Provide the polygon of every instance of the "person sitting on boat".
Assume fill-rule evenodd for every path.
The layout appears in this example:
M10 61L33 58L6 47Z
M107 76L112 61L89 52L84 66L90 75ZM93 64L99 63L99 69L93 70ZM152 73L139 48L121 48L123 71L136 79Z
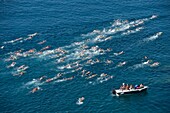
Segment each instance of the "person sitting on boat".
M143 88L145 86L142 84L140 84L140 88Z
M126 86L125 88L125 83L122 83L122 87L121 85L120 89L125 90Z
M135 85L135 89L139 89L140 87L140 85Z
M127 84L125 89L128 90L129 90L129 85Z
M133 85L130 85L129 90L132 89L133 89Z

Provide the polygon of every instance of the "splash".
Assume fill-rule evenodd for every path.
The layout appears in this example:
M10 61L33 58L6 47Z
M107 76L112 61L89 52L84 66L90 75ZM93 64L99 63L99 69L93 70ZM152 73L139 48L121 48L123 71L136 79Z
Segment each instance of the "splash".
M101 63L98 59L94 61L94 58L100 56L105 55L109 55L106 53L110 53L113 51L109 48L101 48L103 47L98 45L104 43L105 43L114 39L115 36L122 34L121 36L128 35L139 32L144 29L143 24L144 26L144 23L150 20L157 18L157 16L153 15L151 17L147 18L143 18L132 21L124 20L116 20L107 27L100 29L101 30L96 29L91 32L86 34L82 34L82 39L81 37L79 41L60 47L56 48L52 48L50 45L42 47L40 50L36 48L34 49L30 48L30 50L26 51L22 50L11 52L7 55L9 57L5 60L8 62L15 62L20 61L22 58L35 60L36 59L43 61L48 61L49 65L52 65L56 73L60 73L63 72L62 78L57 77L56 75L43 81L42 81L38 79L34 79L30 81L25 84L26 87L35 87L47 84L50 82L54 83L58 83L73 80L74 77L66 77L66 74L71 74L76 73L76 77L81 75L82 70L88 66L91 66L96 64L100 62ZM86 72L86 75L83 75L84 80L88 81L91 80L88 84L99 84L107 81L113 78L113 76L109 75L102 75L104 74L99 75L94 73L89 72L91 73ZM30 40L38 34L36 33L32 33L34 34L29 34L28 37L22 38L18 38L14 40L4 42L4 44L16 44ZM154 40L159 37L162 33L163 32L158 32L158 33L151 37L146 40ZM140 68L146 65L145 62L141 64L137 64L132 67L135 69ZM125 61L123 62L119 62L114 69L124 66L127 62ZM121 51L117 53L112 52L114 56L118 56L125 53L123 52L125 51ZM36 44L43 46L43 44L47 42L48 41L44 40ZM107 60L107 62L101 62L103 63L112 64L112 61ZM10 63L12 68L16 65ZM14 67L14 71L19 72L15 69ZM24 71L28 68L23 68Z
M12 40L4 42L2 43L5 44L15 44L24 42L28 40L30 40L38 34L39 33L32 33L34 34L29 34L28 37L22 38L24 37L22 37Z
M122 35L127 35L131 34L136 33L144 29L144 27L139 27L133 30L127 30L127 31L122 33Z
M154 35L150 37L143 40L144 41L148 42L146 41L152 41L158 38L160 37L158 36L161 36L163 32L159 32Z

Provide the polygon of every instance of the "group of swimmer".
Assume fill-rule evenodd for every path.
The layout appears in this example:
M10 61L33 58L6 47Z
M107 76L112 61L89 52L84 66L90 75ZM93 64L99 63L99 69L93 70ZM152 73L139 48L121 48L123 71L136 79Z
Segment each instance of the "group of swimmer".
M48 78L48 79L46 79L47 78L47 76L43 76L37 79L33 79L34 81L42 82L42 83L48 83L53 81L56 80L56 82L68 81L68 80L71 80L75 78L75 76L72 76L67 78L58 79L58 78L60 78L63 74L60 73L58 74L54 77L53 78ZM34 93L40 89L41 89L39 86L38 87L36 87L31 90L31 93ZM58 79L58 80L57 79Z
M148 59L148 57L146 56L143 58L148 61L143 62L144 65L149 65L150 67L154 67L159 66L160 63L158 62L154 62L153 64L153 61Z
M9 41L3 43L6 44L12 44L13 42L13 44L18 42L22 43L24 41L30 40L39 33L32 33L34 34L29 34L27 38L22 38L22 37Z
M113 78L113 76L111 75L105 74L107 73L102 73L99 75L86 70L82 70L81 72L82 76L81 74L82 77L87 77L84 79L91 79L97 76L98 76L96 80L96 81L101 82L106 81ZM91 82L90 81L90 83L91 83Z
M9 66L7 66L7 68L11 68L16 66L17 65L18 67L18 62L15 61L22 57L34 56L40 58L38 57L50 55L53 56L50 58L56 58L56 62L57 64L66 65L62 67L64 68L59 68L59 71L66 71L70 70L75 72L75 70L81 72L82 76L86 79L91 79L98 76L99 77L95 80L109 79L113 77L113 76L103 73L98 75L98 74L90 72L91 71L86 71L83 67L95 64L101 62L98 58L94 59L92 58L98 55L102 55L108 52L110 52L113 50L110 48L105 49L98 47L100 46L89 46L92 45L87 43L91 43L92 40L95 40L90 38L85 41L79 42L75 42L72 46L72 44L68 47L61 47L54 49L50 49L53 47L50 45L41 47L41 49L37 50L36 48L32 48L28 51L24 51L23 49L13 52L10 53L10 57L6 61L11 61ZM57 79L64 75L58 74L53 77L49 78L45 76L40 77L39 80L45 82L43 83L48 83L54 81L59 81L57 82L71 80L75 78L75 76L72 76L67 78ZM104 32L116 32L114 31L119 30L122 28L119 28L115 29L103 30L103 34L98 30L94 30L95 33L100 34L95 37L96 41L101 41L97 39L107 39L108 37L104 35L103 36ZM25 38L18 38L14 40L6 42L6 43L10 43L21 42L23 41L32 39L38 33L36 33L32 34L27 36L29 37ZM23 75L29 67L30 66L22 65L22 66L16 68L17 74L15 75ZM129 23L128 21L121 21L119 20L114 22L115 26L120 26L120 25ZM160 63L156 62L152 64L151 65L149 60L145 62L142 63L145 64L150 64L151 67L154 67L160 65L158 64ZM134 21L134 23L130 23L131 26L132 25L137 26L137 25L142 23L144 21L142 20L137 20L139 21ZM116 67L121 67L127 64L127 62L126 61L122 61L117 64ZM124 54L124 50L116 53L111 53L115 56L118 56ZM123 85L122 89L129 89L134 87L131 85L126 85L126 87L124 86ZM42 45L46 43L48 41L44 40L41 41L36 44L41 45ZM109 64L109 65L113 63L113 61L109 59L110 60L105 60L104 63ZM34 87L36 88L32 89L32 93L36 92L41 88L38 87ZM1 49L5 48L1 45ZM76 62L79 61L76 59L80 59L80 62ZM71 46L73 48L70 50ZM85 63L81 62L85 61ZM154 18L156 17L151 17Z
M98 76L98 74L94 74L91 72L84 69L82 71L82 68L80 68L82 76L82 77L85 76L86 76L86 79L90 79L94 77ZM133 85L127 85L129 84L125 85L124 82L121 87L120 88L120 89L125 90L136 89L144 87L143 84L138 85L137 84L134 88ZM46 79L45 81L46 83L51 82L57 79L63 75L60 73L55 76L56 77ZM104 77L108 77L109 78L110 77L111 78L114 76L110 76L104 73L103 73L96 79L99 80L100 80L104 78ZM62 81L71 80L75 77L73 75L72 77L66 78L64 78L57 81ZM92 63L93 61L93 60L88 60L87 63ZM151 61L147 60L149 61L147 61L143 63L147 64ZM35 88L31 91L34 92L38 91L39 90L34 91L35 89ZM99 62L99 60L97 59L95 60L94 61ZM148 59L146 56L143 58ZM44 76L43 78L45 78Z
M29 66L23 65L21 65L21 66L17 68L17 70L15 74L12 75L14 76L20 76L25 74L27 69L29 68Z
M145 86L143 84L137 85L135 85L135 88L133 85L129 85L124 83L123 82L121 87L120 85L120 89L122 90L126 90L137 89L143 88Z

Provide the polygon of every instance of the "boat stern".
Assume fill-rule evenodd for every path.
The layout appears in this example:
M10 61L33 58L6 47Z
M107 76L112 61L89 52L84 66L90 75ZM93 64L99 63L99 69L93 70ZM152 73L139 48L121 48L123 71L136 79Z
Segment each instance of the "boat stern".
M116 96L116 91L114 90L112 90L112 94L115 94Z

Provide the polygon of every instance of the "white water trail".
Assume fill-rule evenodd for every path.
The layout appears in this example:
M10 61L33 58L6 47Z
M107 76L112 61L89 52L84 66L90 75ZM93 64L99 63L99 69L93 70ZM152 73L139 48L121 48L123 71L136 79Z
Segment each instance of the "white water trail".
M161 36L163 32L159 32L155 34L154 35L149 37L150 38L146 38L142 41L149 42L147 41L152 41L158 38L160 37L158 36Z

